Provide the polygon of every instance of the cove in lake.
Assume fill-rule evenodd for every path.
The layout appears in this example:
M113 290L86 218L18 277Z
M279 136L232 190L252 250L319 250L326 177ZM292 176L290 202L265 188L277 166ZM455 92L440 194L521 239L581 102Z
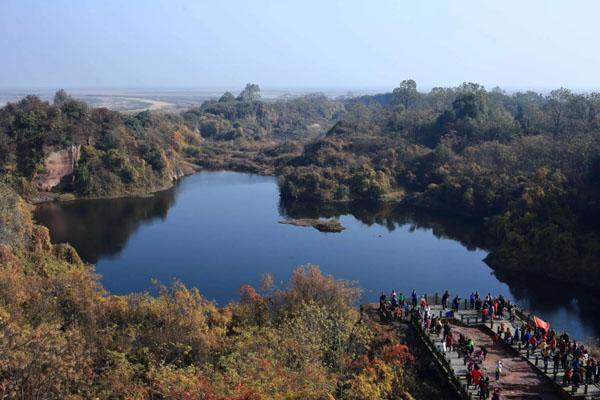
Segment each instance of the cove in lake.
M481 293L504 294L522 306L549 320L557 329L564 329L582 340L600 336L600 319L597 296L580 289L553 283L544 278L496 275L482 260L487 254L484 249L482 230L479 222L411 210L396 206L358 203L326 205L280 202L276 178L232 172L201 172L184 179L173 188L147 197L76 201L65 203L51 203L38 206L35 213L36 220L50 229L52 242L70 242L86 262L95 263L105 288L116 295L153 289L152 278L168 284L174 278L197 288L209 299L214 299L221 305L238 298L239 287L246 283L258 285L263 274L270 271L278 282L285 281L296 266L310 263L319 265L324 273L352 281L364 289L363 302L376 302L381 291L388 293L393 289L409 295L413 288L419 293L441 293L447 289L463 298L476 289ZM314 229L277 223L284 218L320 218L339 217L346 230L340 233L323 233Z

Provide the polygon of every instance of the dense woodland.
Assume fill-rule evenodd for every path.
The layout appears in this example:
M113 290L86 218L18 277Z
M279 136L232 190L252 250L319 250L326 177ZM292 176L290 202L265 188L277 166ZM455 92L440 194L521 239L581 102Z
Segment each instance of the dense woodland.
M407 80L389 94L332 99L318 94L274 101L261 101L259 86L249 84L237 97L230 93L179 114L152 112L131 114L91 108L60 90L50 104L32 95L0 108L0 378L0 395L10 398L66 398L82 398L297 399L367 399L419 395L408 377L415 365L411 351L389 338L382 339L365 323L356 307L358 290L311 267L298 269L286 286L277 289L268 275L262 288L241 287L240 301L220 308L179 283L159 289L158 297L145 294L113 296L105 292L71 246L50 244L47 229L33 225L26 201L44 198L34 183L50 153L75 145L81 150L73 172L49 193L55 198L113 196L156 191L198 168L224 168L279 175L281 196L289 204L313 201L331 204L363 200L460 215L485 221L485 233L477 242L491 250L487 262L498 270L515 272L541 280L546 277L600 287L600 261L600 93L576 94L562 88L546 94L530 92L508 94L499 89L488 91L476 84L418 92L415 81Z
M600 256L598 191L600 187L600 94L575 94L563 88L545 95L529 92L509 95L496 88L489 93L480 85L468 83L455 88L435 88L427 93L417 92L415 81L404 81L389 95L359 97L345 101L347 112L325 135L305 145L302 154L281 168L282 196L297 199L325 201L343 201L351 199L398 200L420 207L487 219L488 245L492 251L487 261L496 268L516 270L592 285L600 286Z

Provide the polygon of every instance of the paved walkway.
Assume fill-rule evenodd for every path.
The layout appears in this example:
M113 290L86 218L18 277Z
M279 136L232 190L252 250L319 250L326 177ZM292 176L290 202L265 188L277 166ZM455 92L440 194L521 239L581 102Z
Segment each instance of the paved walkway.
M513 324L506 320L483 323L477 311L461 309L450 320L453 325L453 332L457 335L462 332L466 337L473 338L477 349L483 344L489 349L488 357L483 366L486 375L490 377L490 386L499 386L502 391L502 398L509 399L554 399L565 398L600 399L600 388L597 384L587 385L582 385L575 391L573 387L561 388L563 372L561 368L556 377L552 374L552 361L548 369L548 373L544 374L541 354L539 350L529 354L517 344L512 347L503 341L497 345L493 344L490 331L495 331L501 322L513 333L517 325L522 325L523 321L518 319ZM462 383L466 384L466 367L463 360L454 352L447 352L445 357L449 362L456 376L460 379ZM502 358L505 370L499 382L495 382L495 362ZM441 336L427 334L430 339L436 346L441 348ZM433 313L439 316L445 313L438 304L431 307ZM477 398L475 388L470 388L469 393L473 398ZM551 383L555 379L558 385Z
M556 400L561 399L555 388L537 371L535 367L519 356L509 347L502 343L494 345L489 333L477 327L464 327L453 325L452 330L455 340L459 340L457 335L462 334L466 337L473 339L477 346L485 346L488 350L487 358L480 364L484 376L490 377L490 388L499 388L503 399L533 399ZM446 356L462 383L466 385L466 375L467 369L462 358L455 352L447 352ZM495 368L497 360L502 360L504 368L499 381L495 381ZM429 335L436 344L441 342L441 335ZM477 392L475 387L470 387L469 392L476 398Z

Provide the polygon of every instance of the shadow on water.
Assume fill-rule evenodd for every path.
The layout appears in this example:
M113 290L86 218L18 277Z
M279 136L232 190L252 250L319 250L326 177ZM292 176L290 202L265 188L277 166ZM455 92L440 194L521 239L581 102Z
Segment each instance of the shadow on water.
M435 213L396 204L359 201L348 203L311 203L280 200L279 211L283 217L294 219L307 218L336 218L346 215L352 216L367 226L378 225L383 226L391 232L408 224L410 232L421 229L431 230L436 238L450 239L460 242L467 250L485 249L486 239L483 233L483 221L479 219L470 219L458 217L442 213Z
M175 204L175 189L173 188L150 196L99 200L80 200L64 203L46 203L37 206L34 215L36 221L49 228L52 242L57 243L67 242L74 246L84 261L91 263L97 263L100 258L117 256L125 247L131 235L136 232L142 224L151 222L158 219L165 220L167 216L169 208Z

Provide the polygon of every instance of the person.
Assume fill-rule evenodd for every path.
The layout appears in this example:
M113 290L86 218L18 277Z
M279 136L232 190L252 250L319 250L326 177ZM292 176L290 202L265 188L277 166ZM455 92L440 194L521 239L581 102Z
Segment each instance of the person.
M513 337L511 332L510 329L506 329L504 335L504 339L508 344L512 345L513 343Z
M585 383L590 384L594 383L593 382L593 376L595 368L595 363L594 359L590 358L587 363L585 374Z
M479 396L480 400L484 400L488 398L489 396L489 377L486 377L480 381L479 394Z
M380 311L384 311L386 303L386 295L382 292L380 297L379 306Z
M395 308L396 307L398 306L398 302L397 295L395 291L396 290L392 290L391 295L391 306Z
M417 303L418 297L415 289L414 288L411 295L412 299L413 307L416 307L417 305Z
M449 290L446 290L443 295L442 298L442 305L443 309L447 309L448 307L447 308L448 303L448 299L450 295L448 291Z
M568 353L565 351L561 353L561 366L563 370L566 370L568 361Z
M557 374L559 370L561 357L560 358L560 353L557 351L556 351L553 356L553 373L556 374Z
M485 324L487 321L487 317L489 313L489 309L487 307L483 307L482 311L481 312L482 319Z
M443 328L441 319L438 318L436 322L435 331L436 335L440 336L439 335L443 332L442 331Z
M478 365L475 365L474 368L471 373L472 382L475 386L479 385L480 381L482 377L482 374L480 370Z
M421 299L420 304L421 310L425 310L427 307L427 301L425 296L424 295Z
M500 337L498 334L493 334L492 336L493 344L496 345L499 343Z
M487 360L486 359L488 352L487 347L485 346L481 346L480 349L482 353L483 357L483 360Z
M469 338L466 345L467 354L470 356L471 356L474 350L475 344L473 339Z
M567 367L563 376L563 387L565 387L571 384L571 382L573 375L572 369L569 367Z
M446 338L450 333L450 326L448 322L446 321L445 320L443 327L443 336L442 340L446 340Z
M496 364L495 374L496 378L496 380L497 382L500 378L502 371L503 366L502 361L503 360L498 360Z
M500 391L499 388L494 388L491 400L499 400L501 399L500 395Z
M458 312L459 308L459 304L460 298L457 296L456 295L452 302L453 310L456 312Z
M470 295L469 301L470 305L470 309L473 310L475 306L475 294L472 292Z
M580 372L576 370L575 369L572 373L572 378L571 376L572 382L572 384L575 388L576 391L578 389L581 382L581 379Z
M453 336L451 333L446 336L446 348L450 351L452 350L453 346Z
M400 293L399 297L398 295L398 301L401 307L404 307L406 299L405 295L403 293Z

